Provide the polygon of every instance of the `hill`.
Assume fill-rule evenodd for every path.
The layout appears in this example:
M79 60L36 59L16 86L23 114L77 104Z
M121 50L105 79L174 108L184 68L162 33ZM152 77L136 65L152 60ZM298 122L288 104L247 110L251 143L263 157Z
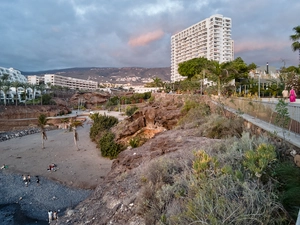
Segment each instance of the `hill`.
M166 82L170 81L170 67L156 68L127 67L118 68L104 67L87 67L85 68L71 68L55 70L40 71L34 72L29 72L21 71L24 76L33 75L56 74L58 75L77 78L80 79L87 79L95 81L99 83L103 83L108 82L112 83L125 84L130 83L135 85L139 85L145 83L153 81L153 78L159 77L162 81Z

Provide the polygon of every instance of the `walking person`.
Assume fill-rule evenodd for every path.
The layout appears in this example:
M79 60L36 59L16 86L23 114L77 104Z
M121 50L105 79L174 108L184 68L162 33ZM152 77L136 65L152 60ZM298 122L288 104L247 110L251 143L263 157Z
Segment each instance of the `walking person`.
M48 212L49 225L51 222L53 217L53 213L50 209Z
M291 88L293 89L291 89L289 94L290 102L295 102L296 101L296 97L297 97L296 93L293 87Z
M287 89L286 88L282 91L282 95L285 102L286 100L287 98L288 100L289 94L289 93Z

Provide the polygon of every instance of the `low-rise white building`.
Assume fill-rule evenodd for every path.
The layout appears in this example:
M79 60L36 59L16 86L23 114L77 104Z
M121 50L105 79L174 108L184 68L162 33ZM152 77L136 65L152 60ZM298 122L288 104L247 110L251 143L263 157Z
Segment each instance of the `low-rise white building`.
M25 76L21 74L21 72L12 68L8 68L0 67L0 79L2 79L3 75L7 74L8 76L8 77L7 81L12 82L19 81L17 82L23 83L27 83L27 80Z
M55 85L65 87L67 87L71 89L79 89L90 90L94 90L98 88L98 82L89 80L86 80L69 77L62 76L54 74L45 74L44 77L44 81L46 85L50 84L54 86Z

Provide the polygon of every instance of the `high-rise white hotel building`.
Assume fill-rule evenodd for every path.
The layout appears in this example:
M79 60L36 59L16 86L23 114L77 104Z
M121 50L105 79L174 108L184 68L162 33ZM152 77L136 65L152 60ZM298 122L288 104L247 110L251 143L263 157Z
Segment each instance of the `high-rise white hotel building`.
M220 63L225 62L232 61L234 58L234 44L231 38L231 31L232 23L231 18L225 17L219 14L217 14L203 20L195 24L176 34L171 37L171 81L173 82L185 79L185 77L181 76L178 72L178 64L185 61L195 58L201 57L205 57L210 60L220 61Z

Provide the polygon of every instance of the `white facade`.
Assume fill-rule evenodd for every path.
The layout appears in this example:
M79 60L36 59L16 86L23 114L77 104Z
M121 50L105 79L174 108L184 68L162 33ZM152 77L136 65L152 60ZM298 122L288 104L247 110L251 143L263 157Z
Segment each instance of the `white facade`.
M44 83L44 78L43 76L31 75L32 76L27 76L28 83L38 85L41 83Z
M98 88L98 82L89 80L86 80L69 77L61 76L54 74L45 74L44 77L44 81L46 85L49 83L54 86L55 85L65 87L67 87L71 89L76 89L93 90Z
M232 61L234 58L234 44L231 38L231 29L232 25L231 18L225 17L221 15L217 14L203 20L196 24L191 26L180 32L176 34L171 37L171 82L173 82L185 79L185 77L181 76L178 72L178 64L185 61L195 58L202 57L212 60L219 61L220 63L225 62Z
M8 79L7 81L12 82L19 81L17 82L23 83L27 83L27 80L25 76L21 74L21 72L12 68L8 68L0 67L0 79L1 79L3 75L8 74L9 76L8 75Z

